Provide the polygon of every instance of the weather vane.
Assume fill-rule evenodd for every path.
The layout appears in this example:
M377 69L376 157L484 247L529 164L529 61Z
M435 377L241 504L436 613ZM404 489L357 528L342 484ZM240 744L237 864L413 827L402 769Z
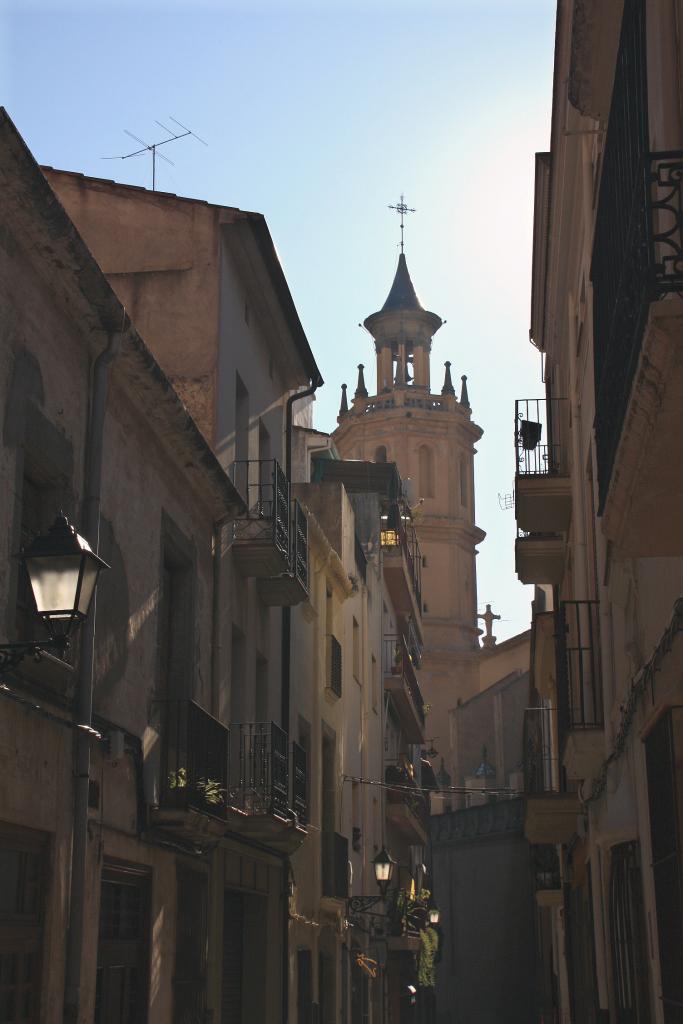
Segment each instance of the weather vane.
M400 197L400 201L395 205L389 205L388 208L394 210L400 215L401 245L401 252L404 253L404 214L412 212L416 212L416 210L407 206L404 200L404 194L402 193Z
M168 118L183 131L179 132L170 129L160 122L154 121L170 136L157 142L149 144L128 130L124 129L126 134L140 144L142 148L121 156L101 158L110 160L115 159L125 160L148 152L152 154L152 191L156 190L156 161L157 155L167 163L174 167L173 162L162 153L157 153L158 148L171 142L190 136L194 137L205 146L209 146L207 142L186 126L182 124L174 118Z

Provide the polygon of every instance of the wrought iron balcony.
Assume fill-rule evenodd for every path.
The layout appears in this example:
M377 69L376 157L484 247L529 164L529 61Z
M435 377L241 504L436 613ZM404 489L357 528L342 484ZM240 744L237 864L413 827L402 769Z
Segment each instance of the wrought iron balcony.
M297 816L297 820L302 826L308 824L308 768L307 751L294 741L292 747L292 808Z
M600 513L604 510L651 302L668 294L683 291L683 223L682 210L683 152L650 152L647 85L646 0L625 0L599 193L592 260L594 351L596 398L596 444Z
M282 607L300 604L308 595L308 520L298 500L293 500L291 504L290 525L290 549L288 569L277 576L257 580L257 588L260 599L265 605Z
M553 476L566 473L567 437L567 402L563 399L543 399L523 399L515 401L515 429L516 475Z
M556 633L558 666L557 670L558 688L558 724L562 736L569 730L580 729L603 728L603 712L599 640L599 605L596 600L561 602L558 612Z
M322 835L322 897L344 900L348 898L349 881L348 857L348 839L344 836L335 832L323 830Z
M568 529L571 513L571 488L567 465L568 403L563 399L522 399L515 402L515 440L516 462L515 489L515 512L518 525L521 529L532 532L561 532Z
M410 615L420 621L422 612L421 573L422 559L415 529L409 517L403 513L398 505L393 505L382 517L380 540L384 556L384 569L393 603L399 614Z
M414 662L403 635L390 635L383 638L383 665L384 689L391 694L408 742L415 743L423 743L425 719L424 702L415 671Z
M241 460L234 463L232 469L233 482L246 501L246 510L243 516L234 522L233 533L233 553L244 575L260 578L274 577L289 571L291 550L290 533L290 502L289 483L283 471L275 459L267 460Z
M386 795L387 799L386 817L403 835L408 843L419 845L428 843L430 827L430 816L429 799L417 786L413 778L403 765L388 765L385 771Z
M603 756L603 703L600 652L599 605L597 601L566 601L561 603L557 613L556 630L558 719L558 736L563 765L570 780L591 777L596 773Z
M231 724L230 791L231 806L248 815L272 815L287 820L290 816L289 807L288 735L273 722Z
M228 765L229 761L229 730L191 699L153 701L151 723L158 735L158 749L152 757L159 755L157 823L184 833L208 830L208 824L197 822L196 814L225 821L229 799Z

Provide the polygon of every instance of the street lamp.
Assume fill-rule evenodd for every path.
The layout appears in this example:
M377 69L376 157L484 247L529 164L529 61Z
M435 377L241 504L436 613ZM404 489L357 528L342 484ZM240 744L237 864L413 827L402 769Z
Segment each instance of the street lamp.
M21 559L26 569L35 601L37 612L50 635L46 640L28 641L0 645L0 668L14 668L29 654L36 656L51 650L62 653L67 649L73 632L87 616L100 571L110 566L93 552L85 539L78 535L65 516L60 512L47 534L36 537L22 554Z
M387 889L392 879L394 871L395 863L384 846L373 860L373 865L376 881L381 893L382 897L386 896Z
M347 907L349 914L369 913L372 907L385 900L388 888L393 876L395 862L384 846L372 861L377 884L381 895L369 896L352 896L347 899Z
M429 923L432 927L438 925L440 917L440 911L435 905L430 905L428 913L429 919Z

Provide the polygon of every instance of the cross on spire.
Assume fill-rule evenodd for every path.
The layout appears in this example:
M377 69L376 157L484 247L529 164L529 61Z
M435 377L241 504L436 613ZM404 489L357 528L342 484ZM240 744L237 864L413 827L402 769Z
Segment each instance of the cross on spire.
M404 194L402 193L400 197L400 201L395 205L388 205L388 208L394 210L400 215L401 245L401 252L404 253L404 214L412 212L416 212L416 210L407 206L404 200Z

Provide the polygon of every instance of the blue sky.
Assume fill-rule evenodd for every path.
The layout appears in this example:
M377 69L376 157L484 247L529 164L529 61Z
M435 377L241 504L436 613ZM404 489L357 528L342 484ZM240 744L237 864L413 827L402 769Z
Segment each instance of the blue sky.
M158 188L265 213L299 312L326 382L316 403L316 426L334 428L341 382L354 383L357 362L367 363L369 386L375 380L370 339L356 324L382 305L394 275L399 223L387 207L403 192L416 211L406 225L406 256L422 303L448 321L436 337L432 355L433 377L439 381L444 359L452 360L454 377L466 372L474 418L485 431L476 460L477 522L488 534L478 557L479 605L490 601L503 618L496 631L500 639L528 627L532 589L520 586L514 572L514 513L499 509L498 494L511 492L514 473L513 424L515 398L541 396L540 358L528 342L534 157L549 141L555 0L493 0L318 2L201 0L52 2L0 0L0 98L40 163L137 184L150 185L149 160L105 161L100 158L130 151L125 128L151 142L164 136L153 122L175 116L210 142L207 149L191 138L164 147L174 166L158 163Z

